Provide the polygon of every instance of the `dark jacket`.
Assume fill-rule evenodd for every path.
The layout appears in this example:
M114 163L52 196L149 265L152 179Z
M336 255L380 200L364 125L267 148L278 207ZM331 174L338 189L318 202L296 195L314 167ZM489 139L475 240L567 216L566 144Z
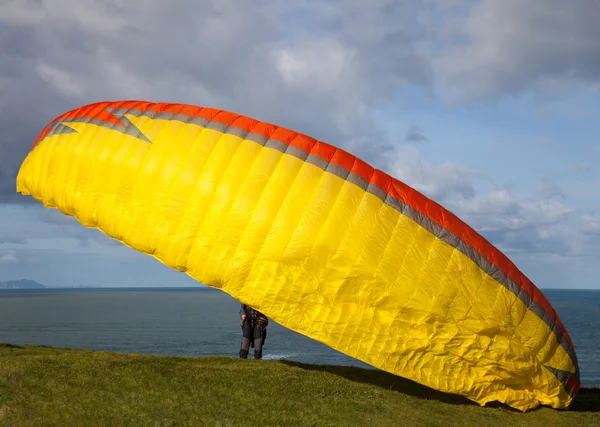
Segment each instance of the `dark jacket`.
M261 325L262 327L266 327L268 324L268 319L265 315L258 311L244 304L241 304L240 312L239 313L241 318L245 314L247 317L247 322L254 325L257 324Z

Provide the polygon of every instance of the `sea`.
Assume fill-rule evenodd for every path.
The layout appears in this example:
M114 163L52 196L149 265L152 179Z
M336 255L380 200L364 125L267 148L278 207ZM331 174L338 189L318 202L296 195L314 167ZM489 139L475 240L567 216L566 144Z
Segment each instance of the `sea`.
M186 356L205 356L212 355L237 357L241 338L239 302L220 290L200 286L194 288L60 288L0 290L0 343L25 344L155 355ZM542 291L557 312L573 341L580 366L582 387L600 387L600 290L564 290L546 289ZM355 366L374 369L369 365L334 350L323 344L288 329L271 320L264 350L264 359L290 360L314 364Z

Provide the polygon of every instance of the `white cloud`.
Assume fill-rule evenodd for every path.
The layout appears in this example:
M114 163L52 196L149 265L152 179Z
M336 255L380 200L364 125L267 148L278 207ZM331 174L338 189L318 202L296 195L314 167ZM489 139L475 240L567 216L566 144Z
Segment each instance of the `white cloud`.
M569 206L562 191L551 176L544 176L540 181L540 190L520 198L507 186L494 186L484 172L472 170L450 163L435 165L422 160L419 151L414 147L399 148L392 174L443 205L509 255L537 253L562 257L587 256L592 253L597 253L600 248L600 234L593 234L600 230L600 220L582 209Z
M333 38L310 38L286 48L275 50L274 55L277 69L281 74L285 83L291 85L306 85L316 90L324 90L328 91L345 82L356 82L356 71L359 65L356 61L356 54L344 46L340 41Z
M0 253L0 264L12 264L20 262L16 256L14 251L9 251L3 254Z
M404 146L398 148L391 167L391 174L395 177L420 191L439 202L443 202L457 197L469 199L475 195L475 189L471 179L485 177L483 173L463 167L453 163L446 163L439 165L433 165L422 160L419 150L412 146Z
M591 233L598 233L598 237L597 235L596 238L600 238L600 218L590 217L591 216L587 216L583 218L584 220L583 227L583 231Z
M37 72L43 80L49 84L55 90L59 93L75 100L78 100L84 92L84 88L82 84L78 82L79 79L75 76L54 66L43 63L39 63L36 68Z
M284 48L275 48L271 54L277 71L280 75L282 81L290 91L298 93L309 94L328 100L326 102L331 108L329 112L334 125L340 132L345 133L352 129L356 129L356 124L363 122L367 109L365 103L368 96L365 92L365 84L361 83L362 77L359 63L356 52L344 45L339 40L330 37L322 38L309 37Z

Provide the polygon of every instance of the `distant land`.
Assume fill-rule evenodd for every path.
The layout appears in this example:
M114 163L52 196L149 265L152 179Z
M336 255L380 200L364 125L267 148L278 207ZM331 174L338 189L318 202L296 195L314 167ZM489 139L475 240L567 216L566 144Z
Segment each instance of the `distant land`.
M167 290L178 291L182 290L217 291L221 290L203 285L197 286L151 286L147 287L143 286L101 286L79 285L73 285L69 286L65 285L59 286L47 286L33 280L25 279L16 280L0 281L0 290L29 289L46 289L50 290L61 289L80 289L87 290L100 289L108 291L154 291L152 290L161 291Z
M47 287L33 280L22 279L20 280L11 280L0 282L0 289L42 289Z

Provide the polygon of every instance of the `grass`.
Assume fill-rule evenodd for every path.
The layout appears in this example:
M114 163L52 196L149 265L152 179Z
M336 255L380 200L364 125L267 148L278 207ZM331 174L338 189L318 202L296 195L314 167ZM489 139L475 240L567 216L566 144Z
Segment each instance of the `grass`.
M384 372L351 367L310 365L295 362L242 360L229 357L168 357L6 344L0 344L0 426L188 426L424 426L600 426L600 389L583 389L574 406L568 410L541 408L523 414L500 404L481 407L459 396L441 393L415 383Z

